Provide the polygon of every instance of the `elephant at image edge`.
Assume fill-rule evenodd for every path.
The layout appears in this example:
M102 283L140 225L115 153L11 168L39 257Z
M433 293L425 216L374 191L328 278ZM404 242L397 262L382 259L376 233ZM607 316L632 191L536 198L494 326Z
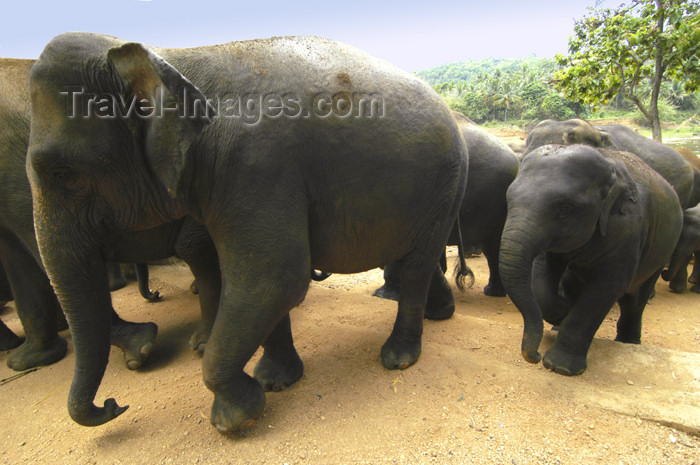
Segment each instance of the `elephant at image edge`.
M249 427L261 414L265 400L264 390L291 384L301 376L303 365L293 345L288 311L304 300L313 267L328 272L355 273L400 260L402 285L396 323L380 354L386 368L406 368L416 361L420 353L424 312L433 307L454 307L453 296L438 263L463 196L467 170L464 142L449 109L431 87L413 76L349 46L319 38L273 38L191 49L156 49L97 34L69 33L52 39L32 70L32 123L28 169L33 194L37 237L45 265L70 324L76 349L76 371L67 406L73 419L83 425L97 425L111 420L125 411L109 398L101 408L92 403L105 370L108 348L104 342L109 327L107 290L95 276L104 275L103 241L110 231L141 229L190 214L206 226L216 247L222 270L222 299L203 359L204 382L215 394L210 420L223 434ZM208 97L291 94L283 113L255 121L229 114L165 112L161 117L66 118L66 99L53 90L80 86L89 94L134 96L163 95L169 109L181 98L191 110ZM317 96L352 93L381 96L372 116L344 117L313 106ZM261 344L265 350L252 378L242 369ZM91 202L69 203L77 195Z
M9 357L7 363L10 368L20 371L36 366L51 364L63 358L67 349L66 341L57 332L66 327L65 319L41 262L34 232L31 191L25 169L30 126L29 89L29 73L34 60L0 59L0 166L0 258L8 276L17 311L25 331L24 343L0 321L0 342L4 350L19 346ZM179 255L189 262L194 273L203 275L205 289L200 299L203 311L203 322L189 343L202 352L217 307L220 282L216 254L204 228L191 219L173 223L150 232L139 233L142 243L125 235L123 239L133 249L121 251L125 262L165 258L172 255ZM139 368L149 355L156 337L157 327L152 323L134 323L123 321L112 309L111 342L123 350L126 364L131 369ZM113 259L120 259L118 255L110 251Z
M691 258L695 252L700 251L700 205L685 210L682 232L680 238L671 258L668 268L662 274L662 278L666 281L670 281L670 291L680 293L684 291L687 285L687 267ZM690 288L692 292L700 293L700 284L696 283ZM698 266L696 252L696 261L695 266Z
M453 112L468 148L469 158L469 167L466 192L459 211L459 221L463 246L481 248L487 260L490 272L489 281L483 291L485 295L501 297L506 295L500 276L498 262L501 236L507 212L506 193L508 187L517 175L519 164L518 158L508 146L461 114ZM395 263L384 267L384 285L374 292L374 296L397 300L400 283ZM453 229L447 245L458 245L459 239L457 232ZM446 260L443 253L443 269L446 270ZM447 319L451 314L440 316Z
M672 185L678 196L680 204L683 209L694 206L700 198L700 172L697 173L688 161L676 151L665 145L640 135L631 129L621 125L613 125L593 126L585 120L577 119L564 120L566 121L545 120L537 124L528 134L526 142L526 154L543 145L550 144L585 144L597 147L631 152L640 158Z
M665 271L662 275L663 279L669 281L669 287L672 292L682 293L686 288L688 282L695 284L699 283L700 269L700 258L699 254L695 253L695 260L690 277L688 277L687 266L680 266L677 268L673 265L675 271ZM686 254L692 237L698 230L697 218L692 208L685 209L684 216L684 231L678 246L681 250L674 251L674 257L680 257ZM695 179L700 178L700 159L693 151L686 147L682 146L674 149L683 156L693 167ZM700 195L690 201L690 205L694 208L700 201ZM696 285L690 289L696 293L700 288ZM689 224L686 228L685 222L688 220ZM675 265L679 265L678 260ZM685 215L691 215L690 218ZM671 268L672 264L668 266Z
M521 312L524 322L522 353L527 362L538 363L542 358L538 351L543 332L543 319L560 328L554 346L545 353L543 361L546 368L565 375L581 374L587 366L587 353L596 331L616 301L620 307L616 341L640 343L643 310L661 272L670 257L681 231L682 211L670 185L657 173L633 154L581 145L545 145L526 155L521 163L519 173L507 192L508 213L501 244L500 266L502 279L509 296Z

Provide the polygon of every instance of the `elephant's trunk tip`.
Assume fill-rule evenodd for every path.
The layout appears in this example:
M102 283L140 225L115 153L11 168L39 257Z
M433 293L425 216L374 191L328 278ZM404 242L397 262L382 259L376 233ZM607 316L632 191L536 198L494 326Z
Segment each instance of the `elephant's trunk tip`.
M103 409L95 406L96 405L90 405L87 412L82 409L74 408L69 404L69 412L72 419L77 423L83 426L99 426L112 420L124 413L129 407L128 405L121 407L116 402L114 398L110 398L105 401Z

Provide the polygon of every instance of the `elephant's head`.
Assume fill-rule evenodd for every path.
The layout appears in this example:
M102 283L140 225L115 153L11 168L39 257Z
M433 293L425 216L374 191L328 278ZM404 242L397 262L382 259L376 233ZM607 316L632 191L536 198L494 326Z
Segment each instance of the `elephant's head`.
M125 43L109 37L77 33L60 35L49 43L31 71L31 97L32 117L27 166L34 203L34 219L42 260L68 319L76 350L76 369L68 403L71 417L82 425L99 425L119 415L123 410L111 399L101 408L94 407L93 402L107 363L110 340L110 303L105 266L107 243L114 233L148 228L184 214L187 195L179 191L186 171L193 169L187 155L207 121L206 117L169 111L159 115L149 109L155 98L162 98L166 107L205 98L188 80L152 51L139 44Z
M584 145L561 146L557 145L545 145L526 155L522 162L518 175L507 191L508 214L502 237L500 255L500 270L503 283L513 302L521 311L524 321L522 352L526 360L536 364L541 358L538 349L543 333L543 314L531 288L532 266L536 257L543 252L566 254L577 250L597 237L606 235L610 218L624 208L626 201L636 202L637 190L626 167L620 160L608 157L606 149L597 149Z
M584 144L596 147L611 147L611 142L609 137L606 133L595 128L586 121L581 119L571 119L563 121L559 121L548 119L537 124L528 134L526 141L526 154L544 145L553 144L567 145Z

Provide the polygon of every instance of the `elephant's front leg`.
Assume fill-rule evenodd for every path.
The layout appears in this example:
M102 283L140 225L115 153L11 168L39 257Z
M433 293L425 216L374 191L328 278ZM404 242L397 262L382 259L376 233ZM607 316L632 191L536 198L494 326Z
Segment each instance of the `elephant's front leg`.
M288 383L298 376L299 364L295 356L286 351L292 343L287 320L289 311L303 301L309 285L311 268L308 242L307 223L301 215L297 215L302 223L295 230L293 218L287 222L288 229L272 228L257 231L253 238L233 228L214 241L222 266L222 289L220 305L203 358L203 373L205 385L215 394L210 421L221 433L228 434L250 427L262 413L265 401L264 391L261 383L244 372L244 367L261 344L265 343L268 353L260 370L267 369L273 385ZM290 373L274 373L275 367L291 357L295 362ZM281 334L282 341L272 341L267 337ZM256 218L251 224L261 224L260 218Z
M566 261L555 255L548 253L537 255L533 263L532 270L532 287L533 293L542 310L543 318L549 323L553 325L559 325L566 316L570 310L571 305L559 292L562 279L566 271L567 265Z
M543 360L545 368L567 376L577 375L585 371L587 364L587 354L595 334L612 306L625 293L626 285L630 281L629 274L621 271L619 275L610 273L615 269L610 265L606 272L589 272L586 280L582 281L582 286L579 294L571 309L559 326L559 331L554 346L545 353Z

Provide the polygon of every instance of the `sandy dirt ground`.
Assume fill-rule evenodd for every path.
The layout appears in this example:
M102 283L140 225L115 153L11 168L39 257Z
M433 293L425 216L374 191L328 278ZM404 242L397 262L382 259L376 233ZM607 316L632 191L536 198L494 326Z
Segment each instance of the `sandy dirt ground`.
M582 376L566 378L524 361L519 354L522 319L509 299L485 297L481 291L489 276L485 259L478 257L467 260L477 278L473 288L456 294L456 315L443 322L426 321L421 359L406 371L388 371L381 366L379 351L394 321L397 304L370 296L383 279L380 269L356 275L335 275L320 283L312 283L305 302L291 313L297 349L305 363L304 378L284 392L268 393L263 417L250 429L232 437L221 436L208 422L213 395L203 385L201 361L186 345L199 317L196 298L188 289L192 279L188 269L180 265L152 267L152 286L166 297L162 303L148 303L139 296L134 283L112 295L116 307L123 317L135 321L155 321L159 326L158 340L148 365L136 373L125 368L120 350L113 347L107 372L97 396L99 406L108 396L131 407L122 416L100 428L80 427L69 418L65 406L73 372L74 356L69 333L69 355L58 363L18 377L4 365L9 353L1 353L0 463L7 464L384 464L700 464L700 294L671 294L665 282L657 283L657 294L644 314L643 345L635 346L613 342L617 312L614 308L600 329L590 351L588 369ZM2 311L2 318L16 333L22 330L12 309ZM552 345L555 333L546 329L541 351ZM259 352L247 367L251 373Z

